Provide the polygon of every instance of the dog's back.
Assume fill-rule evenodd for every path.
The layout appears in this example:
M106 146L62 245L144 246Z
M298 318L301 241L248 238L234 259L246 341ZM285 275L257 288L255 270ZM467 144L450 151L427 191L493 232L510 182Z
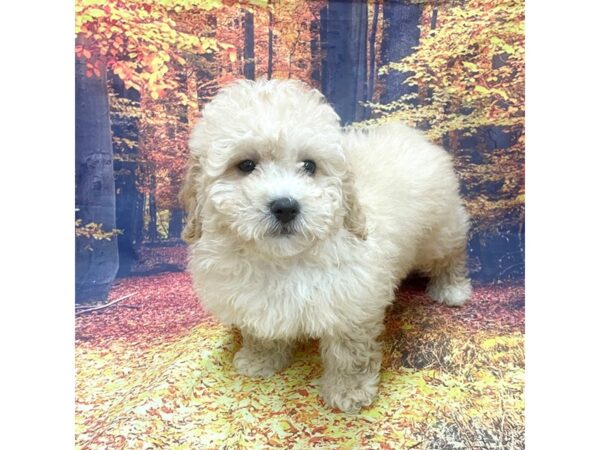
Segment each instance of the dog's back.
M428 272L431 261L442 258L449 253L462 250L466 242L468 227L468 217L459 194L459 185L450 156L444 149L429 142L421 132L399 123L393 123L362 131L349 131L345 138L345 149L350 160L355 179L359 201L364 209L370 238L379 240L394 253L402 253L401 261L405 264L399 268L399 276L405 276L409 270L418 269ZM412 260L411 268L404 262Z

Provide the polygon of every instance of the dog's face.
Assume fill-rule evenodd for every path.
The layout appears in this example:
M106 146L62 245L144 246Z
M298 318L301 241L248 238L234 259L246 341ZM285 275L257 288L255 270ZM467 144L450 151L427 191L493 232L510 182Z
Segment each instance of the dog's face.
M238 82L222 90L204 110L203 115L190 140L191 157L182 197L189 218L183 238L192 242L200 237L201 230L227 234L233 243L274 257L293 256L327 238L343 226L364 239L364 220L356 201L346 159L341 144L341 132L338 116L319 93L296 81L273 81Z

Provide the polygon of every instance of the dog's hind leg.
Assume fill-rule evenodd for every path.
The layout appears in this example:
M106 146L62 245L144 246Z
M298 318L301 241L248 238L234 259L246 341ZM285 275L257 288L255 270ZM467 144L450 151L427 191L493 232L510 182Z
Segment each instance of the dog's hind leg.
M438 302L451 306L460 306L467 302L472 293L472 287L468 275L466 265L466 252L463 250L441 259L432 262L429 268L428 273L430 280L427 288L427 292L431 298Z
M284 340L266 340L258 338L246 331L242 329L243 341L242 347L236 354L233 360L233 364L236 371L247 376L258 377L267 377L286 367L291 363L293 346L291 342Z

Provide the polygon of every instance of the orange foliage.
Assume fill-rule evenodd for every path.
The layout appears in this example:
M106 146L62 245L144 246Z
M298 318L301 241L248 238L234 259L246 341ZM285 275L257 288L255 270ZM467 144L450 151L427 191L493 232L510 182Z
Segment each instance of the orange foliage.
M112 114L133 117L138 120L139 137L137 142L125 142L116 136L115 142L139 149L138 189L147 195L154 194L159 209L177 209L177 192L183 175L187 139L203 105L213 97L218 88L242 76L244 37L243 15L246 10L253 12L256 77L267 77L270 52L273 78L296 78L309 80L313 66L319 63L311 52L311 21L318 21L319 11L325 4L324 0L311 2L273 0L263 1L173 0L76 0L76 57L86 60L87 76L99 76L102 61L108 70L123 80L126 88L133 88L140 92L141 102L128 102L115 96L111 100ZM272 34L272 47L269 46L269 29Z

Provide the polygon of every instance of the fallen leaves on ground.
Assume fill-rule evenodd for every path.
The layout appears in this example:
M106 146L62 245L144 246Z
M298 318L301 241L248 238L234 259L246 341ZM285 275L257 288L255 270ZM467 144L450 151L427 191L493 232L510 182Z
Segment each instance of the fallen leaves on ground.
M136 449L165 448L182 449L245 448L419 448L428 449L489 448L523 448L523 412L523 287L513 285L476 288L472 301L463 308L449 308L431 302L420 285L404 288L388 314L383 337L384 358L379 395L374 404L355 416L332 411L319 397L317 380L322 370L317 341L300 342L292 366L268 379L252 379L239 375L232 370L232 358L241 343L239 333L215 322L202 309L192 291L188 274L178 273L121 280L111 294L111 300L135 291L137 295L105 310L77 317L76 366L77 370L76 447L84 449Z
M147 347L177 338L195 326L207 320L209 316L202 308L193 292L189 275L183 273L170 273L149 277L134 277L117 280L108 298L109 302L129 294L136 294L106 309L85 314L78 317L76 323L76 341L78 345L84 342L93 347L107 347L120 340L125 345Z

